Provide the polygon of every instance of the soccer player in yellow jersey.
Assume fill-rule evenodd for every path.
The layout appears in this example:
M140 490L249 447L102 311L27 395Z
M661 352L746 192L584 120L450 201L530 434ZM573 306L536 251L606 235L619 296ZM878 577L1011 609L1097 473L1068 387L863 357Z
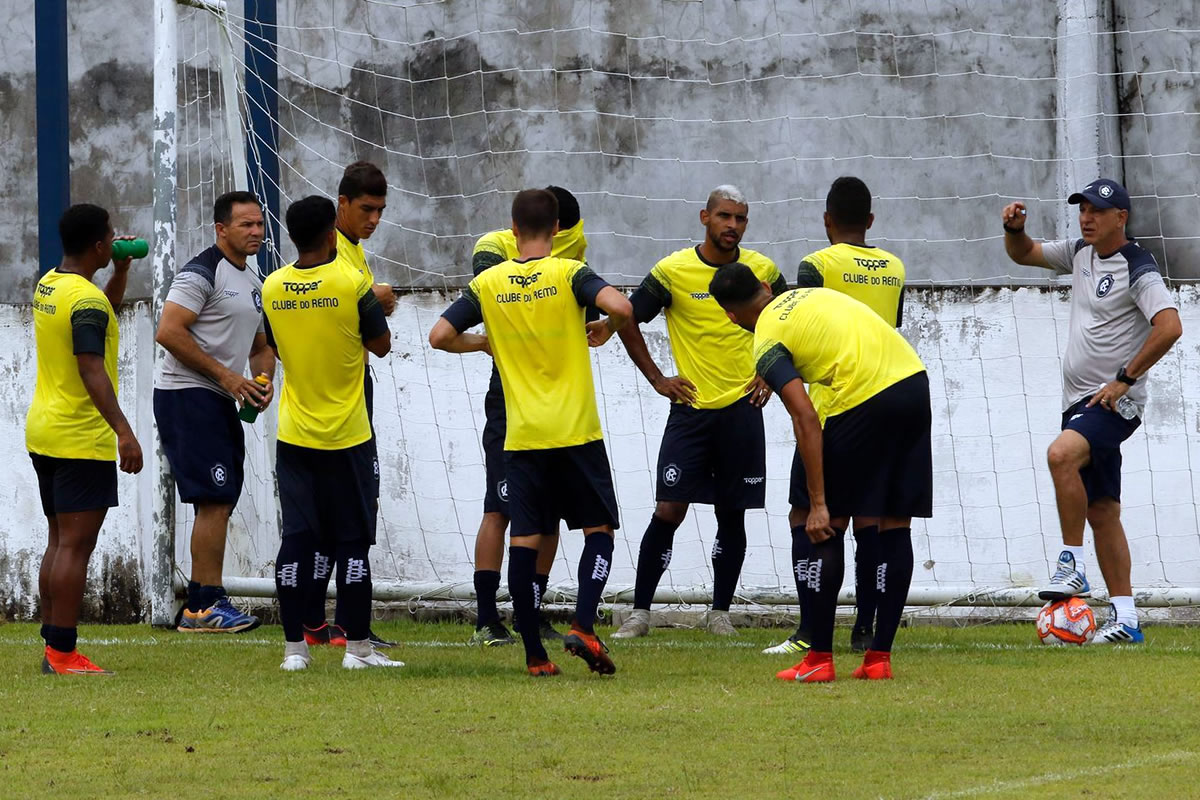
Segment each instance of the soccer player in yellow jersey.
M597 410L588 345L600 346L632 315L629 301L580 261L551 256L553 236L557 228L558 206L554 193L538 189L519 192L512 203L513 227L520 255L482 272L435 324L428 337L433 347L450 352L490 352L503 381L507 420L505 451L511 534L508 580L529 674L540 677L558 674L558 667L549 660L536 624L538 584L535 577L539 540L565 521L569 529L583 529L585 537L579 568L579 588L575 617L563 644L566 651L583 659L593 671L609 675L616 669L594 630L596 610L611 567L614 529L618 526L618 510ZM584 325L585 307L596 306L610 316ZM486 335L467 333L482 321Z
M289 236L298 250L297 261L272 273L262 285L267 337L283 365L284 375L280 398L276 467L282 519L282 541L276 561L276 584L286 643L282 670L305 670L311 660L303 629L306 601L316 585L315 560L318 552L331 554L337 562L337 595L344 609L346 649L342 667L349 669L404 666L378 653L369 638L371 583L369 549L374 539L377 504L378 469L362 378L362 348L382 357L390 351L390 331L368 278L336 263L335 205L326 198L311 196L292 204L285 215Z
M730 321L708 291L709 283L720 266L740 262L778 292L787 286L771 259L739 245L749 220L746 198L733 186L719 186L711 193L699 219L707 234L699 245L679 250L657 263L632 296L636 323L646 323L664 311L678 375L666 378L651 356L637 324L623 328L620 335L628 353L652 386L673 402L658 456L656 506L641 542L637 566L633 613L613 636L624 639L646 635L650 628L650 606L659 582L670 562L674 535L692 503L713 504L718 525L711 556L714 576L713 603L707 626L710 632L722 635L736 634L728 614L746 552L745 509L763 507L765 500L765 441L761 408L770 396L765 383L755 377L752 349L753 337Z
M835 676L832 654L834 619L844 571L844 532L853 516L879 518L881 544L876 576L878 618L873 641L854 677L883 680L892 676L890 653L911 582L913 563L910 518L932 516L931 416L928 380L923 363L901 334L863 304L829 288L796 289L773 298L770 287L743 265L732 265L717 272L709 289L734 322L753 332L756 369L778 395L791 416L798 440L790 484L791 524L803 528L813 545L807 572L813 646L802 662L777 674L781 679L809 682L832 681ZM819 409L814 407L804 384L820 384L829 392Z
M485 422L482 438L485 460L486 483L483 514L476 540L474 584L477 606L476 630L468 644L484 646L501 646L516 643L500 619L496 599L500 582L505 536L509 521L507 491L504 463L504 441L506 433L505 399L499 371L493 363L492 375L484 402ZM558 201L558 232L553 236L551 256L585 261L587 243L578 201L568 190L555 186L548 186ZM475 277L495 265L520 257L512 228L488 232L476 242L472 259L472 270ZM558 541L556 526L554 531L543 534L539 546L536 575L540 599L544 599ZM565 638L539 613L539 628L542 639L559 640Z
M824 224L830 246L805 256L798 268L797 288L822 286L839 291L864 303L890 325L899 328L902 322L905 269L900 259L887 251L866 244L866 233L873 223L870 190L860 178L844 176L834 181L827 195ZM856 541L855 567L857 617L851 635L851 649L861 652L870 647L876 610L875 580L880 542L878 519L857 517L852 522ZM765 649L764 653L800 653L807 649L810 638L805 627L807 596L804 587L810 544L802 529L792 531L793 570L801 603L801 620L796 632L781 644ZM830 393L819 383L809 386L811 400L818 411Z
M48 542L39 573L39 593L43 622L41 634L46 643L41 670L46 674L110 675L76 650L78 616L85 587L89 560L108 509L117 505L117 467L130 474L142 470L142 450L116 399L119 333L114 309L122 303L131 259L113 261L114 271L103 292L92 283L93 276L111 261L114 233L106 209L83 203L69 208L60 219L59 230L64 254L63 262L40 277L32 297L37 359L37 375L33 398L26 420L26 445L37 476L42 507L48 522Z
M350 271L367 279L386 316L391 316L395 307L395 295L390 285L376 282L361 242L374 235L386 206L387 182L383 172L372 162L358 161L347 166L338 187L337 214L337 263ZM315 561L316 583L310 597L311 604L305 614L305 639L310 645L329 644L343 647L346 641L342 609L337 607L334 625L327 624L325 617L325 599L329 580L336 566L331 555L318 552ZM373 422L373 382L369 362L369 350L363 349L364 372L363 379L368 419ZM371 631L368 637L376 647L393 647L395 643L384 640Z

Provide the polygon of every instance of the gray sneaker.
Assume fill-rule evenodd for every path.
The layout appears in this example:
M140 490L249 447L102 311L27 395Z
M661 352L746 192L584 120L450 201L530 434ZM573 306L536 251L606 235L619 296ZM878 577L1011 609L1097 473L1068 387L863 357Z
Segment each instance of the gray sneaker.
M647 636L650 631L650 614L649 610L634 609L617 631L613 633L611 638L620 639L629 639Z
M706 628L710 634L725 636L736 636L738 633L730 619L730 615L728 611L709 611Z

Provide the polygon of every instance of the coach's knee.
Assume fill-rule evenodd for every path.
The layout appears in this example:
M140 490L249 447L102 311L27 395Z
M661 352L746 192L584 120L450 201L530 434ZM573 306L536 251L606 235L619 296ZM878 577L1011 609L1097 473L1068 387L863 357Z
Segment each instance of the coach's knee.
M1050 471L1057 474L1076 472L1086 464L1088 456L1085 442L1082 448L1076 443L1060 437L1051 444L1047 452L1047 460Z
M660 501L656 504L654 515L665 522L677 525L681 524L684 520L689 506L685 503L669 501Z

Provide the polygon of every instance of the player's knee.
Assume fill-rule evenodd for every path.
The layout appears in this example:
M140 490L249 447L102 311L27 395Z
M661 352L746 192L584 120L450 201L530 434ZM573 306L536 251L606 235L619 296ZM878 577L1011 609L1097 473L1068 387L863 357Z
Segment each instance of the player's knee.
M796 506L792 506L789 512L788 518L790 527L795 528L805 525L807 521L808 510Z
M1088 507L1086 516L1089 524L1095 532L1099 532L1120 522L1120 504L1110 498L1104 498L1091 503Z
M688 504L684 503L667 501L659 501L656 505L654 515L666 522L676 525L681 524L685 519L688 508Z

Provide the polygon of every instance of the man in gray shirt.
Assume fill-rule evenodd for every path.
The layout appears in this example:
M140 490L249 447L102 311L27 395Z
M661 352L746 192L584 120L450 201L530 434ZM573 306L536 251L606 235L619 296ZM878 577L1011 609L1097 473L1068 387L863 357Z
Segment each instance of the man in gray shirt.
M1038 595L1047 601L1090 594L1083 559L1084 520L1093 528L1097 556L1113 608L1109 621L1096 632L1091 644L1143 642L1132 594L1130 550L1120 518L1120 444L1139 427L1146 399L1146 374L1183 334L1178 310L1152 255L1125 234L1131 204L1125 188L1114 181L1100 178L1067 199L1079 208L1081 239L1038 243L1025 234L1025 204L1008 204L1002 211L1006 252L1014 262L1072 274L1071 310L1067 348L1063 358L1063 403L1062 432L1048 450L1048 461L1055 488L1064 547L1050 582Z
M239 407L251 406L262 411L272 400L275 359L264 333L260 276L245 262L261 248L265 225L258 199L250 192L231 192L218 197L214 205L216 244L194 257L176 275L169 289L155 340L168 351L155 378L153 413L181 500L196 507L191 543L192 566L187 605L180 616L179 632L242 632L258 627L260 620L233 607L221 584L228 520L242 490L245 447ZM260 383L244 375L248 360L252 374L266 379Z

